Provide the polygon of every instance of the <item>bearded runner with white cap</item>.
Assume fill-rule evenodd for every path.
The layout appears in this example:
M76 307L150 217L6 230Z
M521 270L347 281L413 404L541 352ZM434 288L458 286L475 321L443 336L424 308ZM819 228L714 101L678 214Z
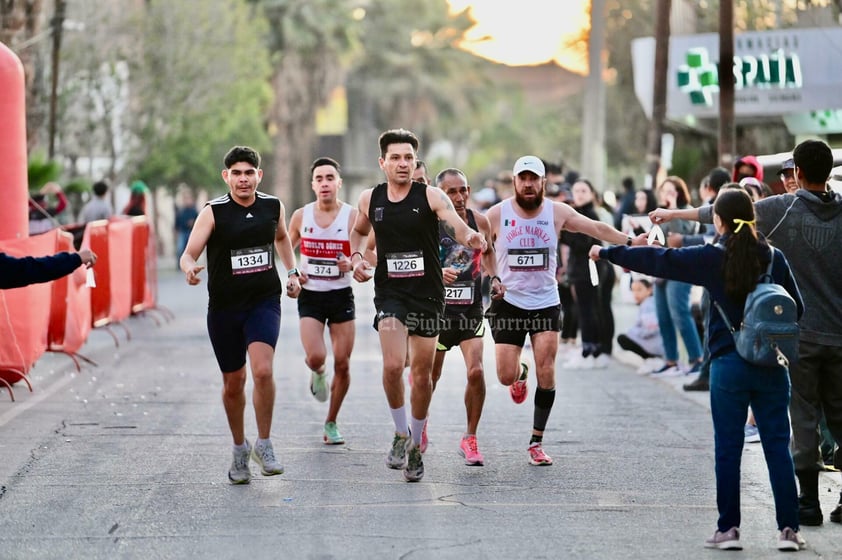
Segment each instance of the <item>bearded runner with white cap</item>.
M533 430L528 448L529 464L537 466L552 465L552 459L542 450L542 438L555 398L555 361L558 348L559 315L560 309L555 275L557 239L560 231L581 232L610 243L645 245L645 236L632 238L601 222L589 219L565 204L543 199L546 180L545 166L541 159L533 155L526 155L516 161L513 168L514 195L491 207L487 214L496 253L496 271L486 270L492 278L492 302L486 314L495 344L498 380L508 387L514 403L523 403L527 395L527 365L520 360L526 336L530 336L536 368L537 386L534 401Z

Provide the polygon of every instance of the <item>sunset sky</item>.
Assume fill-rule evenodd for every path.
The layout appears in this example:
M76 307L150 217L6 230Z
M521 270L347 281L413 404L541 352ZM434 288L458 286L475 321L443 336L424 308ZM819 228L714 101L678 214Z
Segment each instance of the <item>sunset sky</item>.
M510 65L538 64L554 59L561 65L571 70L583 73L587 68L586 46L581 51L571 50L569 45L579 30L589 25L588 10L590 4L589 0L521 0L511 1L489 0L448 0L454 13L470 6L477 25L469 32L468 37L474 39L490 36L492 40L474 45L468 49L484 57Z

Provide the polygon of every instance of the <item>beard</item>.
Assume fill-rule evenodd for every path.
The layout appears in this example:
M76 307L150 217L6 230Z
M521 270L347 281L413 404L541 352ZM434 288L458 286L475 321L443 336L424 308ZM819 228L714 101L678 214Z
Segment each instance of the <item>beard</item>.
M520 207L525 210L529 211L534 210L540 207L543 201L544 195L543 190L538 190L534 199L525 199L516 189L515 194L515 200Z

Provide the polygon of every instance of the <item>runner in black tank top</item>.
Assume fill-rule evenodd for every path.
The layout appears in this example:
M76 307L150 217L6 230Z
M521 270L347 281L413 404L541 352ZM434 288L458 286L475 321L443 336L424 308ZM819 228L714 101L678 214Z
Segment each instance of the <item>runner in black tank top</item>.
M361 283L371 279L370 266L363 256L368 235L374 228L378 258L375 274L375 326L378 330L383 358L383 385L395 429L394 438L385 462L389 468L402 469L408 482L420 481L424 473L421 446L421 438L432 394L431 372L444 304L444 288L438 249L438 219L446 222L456 240L467 247L486 250L488 242L484 236L471 230L459 217L446 195L424 184L411 181L417 162L418 139L412 132L402 129L385 131L378 139L380 151L379 164L386 178L385 183L364 191L359 198L357 218L350 239L354 279ZM412 378L410 419L405 406L405 388L402 377L407 356L411 357L410 372Z
M465 430L459 443L458 451L468 466L484 466L484 458L478 447L477 432L485 399L486 389L482 360L484 327L482 305L481 282L483 266L494 274L494 256L490 251L484 256L480 250L465 247L456 240L445 226L440 223L440 258L445 286L445 314L432 371L433 391L441 377L446 353L457 345L463 357L467 382L464 393L464 401L466 416ZM435 184L451 201L457 214L473 230L482 234L490 246L490 226L487 218L466 208L470 195L470 186L464 173L455 167L440 171L435 179Z
M283 206L278 198L256 192L262 177L259 153L250 147L235 146L224 156L222 177L229 189L229 193L212 201L202 209L193 226L179 265L188 284L194 286L201 282L199 275L205 267L196 262L207 247L209 303L207 325L210 340L223 380L222 400L233 442L233 460L227 477L234 484L248 484L253 476L248 463L253 459L265 476L282 474L284 470L276 458L270 438L275 398L273 371L274 350L278 340L281 314L281 285L275 259L275 250L284 266L287 294L294 299L301 290L294 254L285 223ZM254 412L258 436L253 448L246 437L244 417L246 397L247 357L252 371Z
M247 207L234 202L229 194L208 202L214 217L214 228L207 242L209 310L243 309L270 298L280 299L281 293L281 282L276 269L273 244L280 214L280 200L275 197L257 192L254 203Z
M400 202L392 202L388 199L386 182L377 186L372 191L368 217L375 231L378 261L374 277L376 297L408 297L412 299L428 299L440 303L444 302L444 290L439 259L438 217L430 208L427 198L427 184L413 182L408 195ZM423 257L423 267L419 266L418 257Z

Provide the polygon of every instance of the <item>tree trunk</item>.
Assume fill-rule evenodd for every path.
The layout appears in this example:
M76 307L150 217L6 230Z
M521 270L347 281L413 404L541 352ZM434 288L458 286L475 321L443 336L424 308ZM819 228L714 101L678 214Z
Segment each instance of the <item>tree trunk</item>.
M652 189L656 187L657 178L661 168L661 141L666 110L667 88L669 56L670 26L671 0L657 0L657 15L655 25L655 59L652 118L650 124L647 141L647 173L645 188Z
M734 21L733 0L721 0L720 5L719 40L719 54L718 71L720 112L719 127L719 164L727 169L732 169L735 159L735 86L733 73L734 49L733 25Z
M30 153L38 143L40 129L44 122L44 113L40 103L43 85L41 80L39 43L42 39L36 36L40 33L43 4L42 0L0 0L0 41L14 50L20 59L24 69L27 137L27 152ZM22 49L17 46L24 43Z

